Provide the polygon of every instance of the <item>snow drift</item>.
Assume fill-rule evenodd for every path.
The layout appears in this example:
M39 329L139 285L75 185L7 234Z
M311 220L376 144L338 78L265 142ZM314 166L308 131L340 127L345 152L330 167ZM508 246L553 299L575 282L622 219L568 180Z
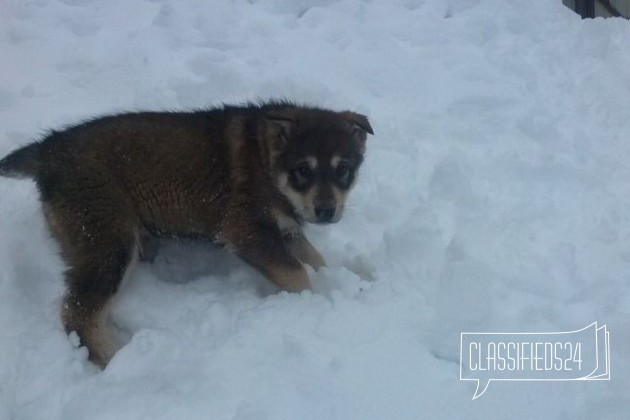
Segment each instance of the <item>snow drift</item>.
M623 418L630 408L630 110L630 24L620 19L582 21L559 1L449 0L323 0L149 1L38 0L5 2L0 20L0 155L53 129L104 113L141 109L184 109L257 98L281 97L368 114L377 135L369 139L368 155L344 219L336 226L306 230L331 267L313 274L315 291L299 294L279 293L257 273L223 251L199 244L168 244L154 265L140 264L113 307L113 322L133 336L102 373L86 361L86 352L64 334L58 315L64 281L57 247L47 233L32 181L0 179L0 419L298 419L595 418ZM463 331L571 331L596 321L609 325L613 380L607 382L497 383L479 400L469 401L475 385L459 381L459 338Z

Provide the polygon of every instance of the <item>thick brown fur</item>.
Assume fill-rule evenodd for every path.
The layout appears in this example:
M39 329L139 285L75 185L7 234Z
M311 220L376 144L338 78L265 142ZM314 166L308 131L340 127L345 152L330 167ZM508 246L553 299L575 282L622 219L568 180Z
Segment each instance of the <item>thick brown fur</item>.
M42 140L15 151L0 162L0 176L30 176L36 181L50 229L60 245L65 263L67 289L62 310L62 319L67 332L76 331L82 343L88 347L91 360L102 366L106 365L119 346L110 336L105 324L108 304L138 254L150 259L155 253L150 237L192 238L215 242L226 246L284 290L300 292L311 287L303 262L319 269L326 262L303 235L300 227L304 221L325 223L337 221L341 216L346 195L354 183L364 153L366 135L373 132L366 117L349 111L338 112L274 101L237 107L228 106L193 112L138 112L98 118L51 134Z

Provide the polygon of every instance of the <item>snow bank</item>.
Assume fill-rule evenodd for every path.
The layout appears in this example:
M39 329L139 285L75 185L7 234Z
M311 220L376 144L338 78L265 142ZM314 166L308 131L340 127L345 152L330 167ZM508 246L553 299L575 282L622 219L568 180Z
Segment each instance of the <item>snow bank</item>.
M581 20L558 1L450 0L323 0L151 1L37 0L6 2L0 21L0 155L39 136L46 130L99 114L136 109L180 109L269 97L286 97L336 108L349 108L369 115L377 136L369 138L368 157L344 220L330 228L309 228L308 233L331 267L314 274L314 293L282 294L239 260L209 246L169 243L153 266L141 263L113 308L114 322L133 336L103 373L95 369L64 334L58 317L63 268L43 220L32 182L0 179L0 419L243 419L594 418L623 418L630 408L630 134L630 26L626 20ZM459 381L459 338L462 331L553 331L578 329L594 321L607 324L611 335L612 380L608 382L497 383L479 400L469 401L475 385Z

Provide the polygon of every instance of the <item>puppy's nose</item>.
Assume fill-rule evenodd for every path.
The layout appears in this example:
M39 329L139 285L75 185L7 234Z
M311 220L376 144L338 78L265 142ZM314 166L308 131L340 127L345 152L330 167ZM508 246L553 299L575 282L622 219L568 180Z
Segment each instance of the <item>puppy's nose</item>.
M314 211L318 222L322 223L326 223L331 221L333 218L335 214L335 208L333 207L316 207Z

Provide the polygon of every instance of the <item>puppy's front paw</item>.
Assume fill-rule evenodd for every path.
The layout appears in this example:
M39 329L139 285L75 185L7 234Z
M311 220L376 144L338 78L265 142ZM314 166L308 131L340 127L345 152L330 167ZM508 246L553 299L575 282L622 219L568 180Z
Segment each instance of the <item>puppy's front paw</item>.
M277 267L270 270L271 279L272 279L274 283L284 290L291 292L299 292L312 289L309 277L304 268L300 266L301 267Z
M294 256L303 263L307 264L317 271L322 267L326 267L327 265L323 257L304 236L292 237L287 241L289 248Z
M307 256L303 262L311 266L314 270L318 271L319 269L323 267L327 267L327 265L325 260L321 254L313 249L314 252Z

